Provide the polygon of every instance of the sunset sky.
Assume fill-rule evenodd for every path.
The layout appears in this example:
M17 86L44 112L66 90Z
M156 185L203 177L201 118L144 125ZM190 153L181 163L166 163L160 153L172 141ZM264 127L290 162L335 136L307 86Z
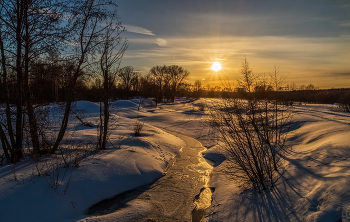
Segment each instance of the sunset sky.
M154 0L150 1L142 0L115 0L119 7L118 13L123 24L127 30L123 35L129 42L129 46L123 59L122 66L131 65L146 75L150 68L156 65L179 65L191 71L190 83L200 79L203 85L221 85L220 79L232 81L238 77L241 64L245 56L256 74L273 72L275 66L279 66L281 73L288 75L287 83L294 83L298 85L311 83L321 88L342 87L350 87L350 0L344 0L237 0ZM211 69L213 62L220 62L222 67L220 71L216 72Z

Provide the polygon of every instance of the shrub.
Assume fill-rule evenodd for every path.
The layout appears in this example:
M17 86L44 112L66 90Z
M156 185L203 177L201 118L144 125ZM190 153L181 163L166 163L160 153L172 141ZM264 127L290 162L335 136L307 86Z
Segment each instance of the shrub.
M201 111L205 111L205 105L201 103L200 105L199 103L198 110Z
M140 135L142 134L140 134L144 125L144 123L140 121L137 119L136 119L134 127L134 132L136 137L142 136Z
M227 153L228 167L227 172L234 178L244 182L260 192L274 186L282 171L281 154L286 151L285 140L291 120L291 106L278 102L277 97L272 101L263 96L257 99L252 96L247 96L248 100L227 98L214 102L208 106L211 124L217 131L223 147ZM244 86L248 95L255 93L251 89L257 88L258 82L257 77L252 74L246 60L242 69L243 78L241 84L245 84ZM271 82L278 86L276 75L271 75Z
M350 92L347 92L343 94L338 100L339 104L338 102L338 107L337 107L339 111L350 113Z

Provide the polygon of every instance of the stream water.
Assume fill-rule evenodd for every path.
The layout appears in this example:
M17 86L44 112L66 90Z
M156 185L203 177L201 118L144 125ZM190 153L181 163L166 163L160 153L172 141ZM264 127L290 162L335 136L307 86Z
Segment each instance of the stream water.
M170 162L165 175L154 183L150 185L141 187L117 196L111 199L103 201L91 207L87 212L89 214L106 210L113 206L114 211L119 210L128 203L132 201L136 201L141 202L150 207L146 214L141 217L132 219L135 221L187 221L200 222L205 215L205 210L211 205L213 188L209 187L210 174L213 168L202 156L202 152L207 149L202 146L200 142L195 139L173 131L165 130L182 139L186 142L186 147L183 148L181 153L179 154Z

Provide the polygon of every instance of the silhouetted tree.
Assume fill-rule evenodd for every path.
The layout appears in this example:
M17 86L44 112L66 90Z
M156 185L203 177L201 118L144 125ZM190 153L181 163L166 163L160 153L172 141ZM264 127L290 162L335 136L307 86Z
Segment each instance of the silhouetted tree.
M100 60L100 66L102 74L103 80L103 113L101 102L100 105L100 123L99 125L100 129L98 137L98 143L99 149L104 150L106 149L106 145L108 134L110 115L109 105L111 96L111 89L115 84L115 80L118 73L118 68L124 53L127 47L126 40L121 38L120 34L125 30L121 24L116 17L111 17L111 22L107 21L106 27L107 27L104 34L101 39L102 43L100 51L101 55ZM119 75L121 74L119 71Z
M121 80L124 94L125 94L126 98L127 99L131 98L130 97L131 88L133 81L137 75L137 72L135 72L133 67L131 66L125 66L127 67L120 68L118 71L118 76Z
M305 89L306 90L314 90L317 88L312 84L310 84L306 86Z
M179 86L190 74L191 73L187 70L183 68L176 65L172 65L172 66L167 67L167 73L169 74L170 78L169 83L171 95L171 102L174 102L176 92Z
M163 98L163 91L165 79L166 71L167 67L165 65L163 66L156 66L150 69L150 72L153 78L153 82L155 95L154 94L156 105L161 102L162 102Z
M156 92L155 96L156 104L163 101L163 97L166 96L172 102L174 102L176 92L185 79L189 76L190 72L183 68L176 65L167 66L165 65L163 66L156 66L152 68L151 67L150 74L152 75L155 89L154 92Z
M196 80L194 84L195 90L196 91L200 91L202 89L202 85L200 80Z
M273 99L272 101L268 98L255 98L256 89L262 90L267 86L260 86L263 82L259 80L259 76L254 75L248 63L245 59L241 69L241 77L239 81L240 88L245 89L245 99L235 98L225 98L214 104L209 105L209 111L211 115L211 124L216 128L223 143L223 148L227 151L228 159L228 166L227 173L231 175L235 178L248 183L254 188L260 191L267 189L267 185L273 187L281 172L281 160L280 156L285 150L285 140L291 118L290 107L278 104ZM274 71L269 82L275 83L275 88L280 83L277 70Z
M30 68L37 59L51 51L55 50L61 41L64 35L62 31L63 12L66 5L64 1L59 1L53 0L49 1L43 0L33 0L29 1L23 0L9 0L5 1L0 1L0 9L1 13L0 20L1 32L6 33L6 38L1 37L2 67L5 77L10 70L16 73L17 90L16 97L16 142L11 138L13 133L9 133L12 148L15 144L14 162L22 157L23 127L23 106L26 106L26 113L28 117L30 135L34 154L40 153L40 144L36 117L33 105L31 99L31 91L29 82L30 76ZM7 118L7 124L11 124L10 118Z
M51 151L53 154L57 150L59 145L63 138L66 131L67 126L71 109L71 105L74 99L77 80L85 73L91 72L96 64L94 57L100 46L104 43L102 40L105 33L111 23L117 18L116 9L117 6L112 2L107 0L80 0L72 2L69 13L70 15L68 22L73 28L68 39L66 39L66 44L71 46L69 49L75 54L69 58L75 65L72 75L68 80L67 98L64 115L62 120L61 127L54 145Z

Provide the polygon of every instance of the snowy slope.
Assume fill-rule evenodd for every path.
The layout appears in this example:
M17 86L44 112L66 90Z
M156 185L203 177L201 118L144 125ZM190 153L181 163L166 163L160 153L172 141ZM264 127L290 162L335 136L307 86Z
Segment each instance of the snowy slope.
M133 134L134 120L122 117L116 116L118 126L111 136L111 140L115 147L110 146L106 151L102 151L95 155L84 160L78 168L67 169L63 168L60 171L60 179L64 173L68 174L60 182L56 191L49 186L46 180L50 180L49 176L38 176L35 165L32 160L28 158L15 165L8 165L0 166L0 209L1 221L74 221L84 217L84 211L92 205L102 200L123 192L152 182L162 176L169 160L173 158L185 144L182 140L146 123L140 136L136 138ZM80 101L74 106L79 110L83 110L86 116L85 120L94 123L99 111L98 104L86 101ZM74 137L93 141L96 137L96 127L92 128L82 126L77 122L74 128ZM130 106L129 102L122 101L117 104L120 109L131 109L133 113L138 106Z
M349 144L350 136L350 114L334 112L330 110L331 105L307 105L295 107L292 129L288 137L288 143L291 148L290 152L285 158L285 172L274 190L259 194L255 192L243 190L236 181L232 181L219 171L225 167L225 163L221 164L212 175L211 185L216 187L211 208L208 211L207 221L312 221L323 222L350 221L350 148Z

